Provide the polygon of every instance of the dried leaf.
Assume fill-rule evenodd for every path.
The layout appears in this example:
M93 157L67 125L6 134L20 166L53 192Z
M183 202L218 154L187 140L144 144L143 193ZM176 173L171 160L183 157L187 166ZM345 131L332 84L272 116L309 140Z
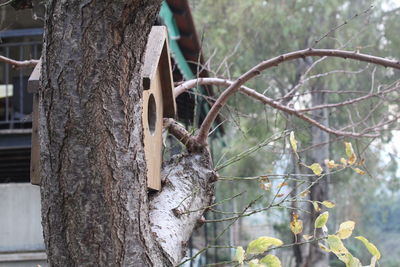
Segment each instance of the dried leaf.
M345 142L345 148L346 154L348 158L348 161L347 161L349 165L353 165L356 162L357 158L357 157L353 150L352 145L351 143L347 142Z
M306 190L300 193L301 198L302 197L303 197L307 196L310 192L310 190Z
M290 228L293 233L294 234L296 235L302 232L303 228L303 221L298 219L298 215L297 214L293 214L293 218L290 224Z
M265 183L261 182L259 185L261 189L266 190L264 191L269 191L271 189L272 185L270 182Z
M315 211L317 212L321 211L321 208L319 206L317 201L313 201L312 204L314 208Z
M334 160L332 160L326 159L325 161L325 165L330 169L336 168L340 165L338 164L336 164Z
M295 137L293 130L290 134L290 137L289 138L291 146L297 157L298 157L297 150L297 139L296 141Z
M278 183L277 188L281 188L289 184L287 182L283 182L279 184Z
M366 172L358 168L353 168L353 170L357 173L361 175L365 175Z

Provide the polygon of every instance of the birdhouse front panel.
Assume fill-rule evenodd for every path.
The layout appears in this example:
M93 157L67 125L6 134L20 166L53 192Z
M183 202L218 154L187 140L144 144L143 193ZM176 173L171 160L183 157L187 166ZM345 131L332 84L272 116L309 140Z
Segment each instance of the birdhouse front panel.
M158 68L150 85L150 89L143 92L143 117L142 117L144 129L144 142L145 154L147 165L148 188L155 190L160 190L161 186L161 179L160 174L162 159L162 138L163 116L163 98L161 89L162 87L160 76L160 70Z

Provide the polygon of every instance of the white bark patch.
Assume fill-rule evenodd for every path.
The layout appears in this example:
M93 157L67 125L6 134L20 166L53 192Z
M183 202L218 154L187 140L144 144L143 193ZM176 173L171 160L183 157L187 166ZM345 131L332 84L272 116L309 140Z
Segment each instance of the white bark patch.
M198 220L204 212L204 208L210 205L214 192L213 181L215 181L215 174L212 169L211 159L208 152L199 154L180 155L174 158L163 167L162 175L165 181L161 191L152 197L150 204L150 220L152 232L154 233L159 244L170 258L171 262L175 265L179 263L183 257L187 247L187 243L196 225Z

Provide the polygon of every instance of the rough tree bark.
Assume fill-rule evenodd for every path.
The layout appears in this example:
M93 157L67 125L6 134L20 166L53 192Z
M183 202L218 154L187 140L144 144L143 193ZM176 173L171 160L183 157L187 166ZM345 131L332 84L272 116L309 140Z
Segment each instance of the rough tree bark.
M141 113L142 88L141 83L141 72L147 36L159 10L161 0L63 1L53 0L48 3L47 9L40 95L40 118L42 222L48 259L51 266L169 266L180 262L184 245L207 204L211 201L214 175L210 168L211 160L207 149L199 149L188 155L179 157L165 166L165 184L161 192L149 198L146 183L146 163L144 159ZM199 212L185 213L188 209L195 210L201 208ZM186 197L192 193L193 188L198 188L190 199Z

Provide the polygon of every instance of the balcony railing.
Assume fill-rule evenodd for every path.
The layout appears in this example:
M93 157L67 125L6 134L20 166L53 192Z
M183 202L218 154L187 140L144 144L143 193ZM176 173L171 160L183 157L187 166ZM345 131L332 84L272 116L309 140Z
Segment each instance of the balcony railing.
M31 68L20 69L14 68L10 65L5 63L0 63L0 129L26 129L32 127L32 119L31 115L32 111L32 94L27 92L26 88L28 79L32 70ZM17 60L38 59L40 56L42 45L41 41L30 41L28 42L10 42L0 44L0 55Z

